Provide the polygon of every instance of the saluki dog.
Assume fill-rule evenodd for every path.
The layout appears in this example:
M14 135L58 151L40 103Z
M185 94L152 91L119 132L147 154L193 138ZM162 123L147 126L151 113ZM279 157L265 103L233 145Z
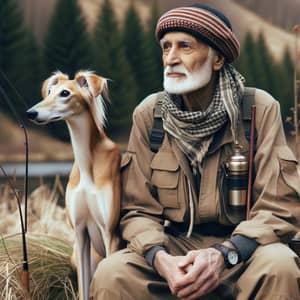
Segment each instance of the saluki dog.
M102 258L117 250L119 241L116 231L119 219L120 205L120 152L118 146L107 137L103 129L105 119L104 98L107 93L107 80L88 71L77 72L74 79L70 80L67 75L57 72L43 83L42 90L43 100L27 111L28 118L38 124L42 124L65 119L69 130L74 154L74 163L69 178L66 191L66 207L69 220L75 232L75 240L72 258L77 268L79 299L87 300L89 296L89 285L98 263Z

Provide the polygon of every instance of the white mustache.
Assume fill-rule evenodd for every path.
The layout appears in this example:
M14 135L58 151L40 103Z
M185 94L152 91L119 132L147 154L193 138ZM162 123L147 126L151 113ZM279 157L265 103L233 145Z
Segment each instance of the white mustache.
M167 76L168 73L181 73L185 75L189 75L189 73L185 68L184 66L178 65L176 66L167 66L164 70L164 76Z

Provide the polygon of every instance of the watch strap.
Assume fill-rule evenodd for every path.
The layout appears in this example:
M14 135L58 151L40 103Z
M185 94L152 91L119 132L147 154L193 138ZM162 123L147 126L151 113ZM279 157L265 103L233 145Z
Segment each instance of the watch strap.
M231 248L228 247L222 244L216 243L217 244L213 244L211 247L219 251L220 251L223 256L226 268L231 268L235 266L230 263L228 259L228 254L230 251L234 251L238 255L238 259L237 264L241 262L241 256L238 250Z

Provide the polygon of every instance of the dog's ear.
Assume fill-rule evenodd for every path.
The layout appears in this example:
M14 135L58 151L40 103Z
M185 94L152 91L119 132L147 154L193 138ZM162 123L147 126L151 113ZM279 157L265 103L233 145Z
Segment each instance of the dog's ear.
M55 73L43 82L42 89L42 97L44 98L50 94L51 88L53 86L58 84L59 82L64 81L69 79L67 75L60 72L57 72Z
M92 73L86 72L81 72L76 74L75 79L78 84L81 88L87 88L94 97L95 97L99 96L102 92L106 92L106 79L102 77L96 75Z

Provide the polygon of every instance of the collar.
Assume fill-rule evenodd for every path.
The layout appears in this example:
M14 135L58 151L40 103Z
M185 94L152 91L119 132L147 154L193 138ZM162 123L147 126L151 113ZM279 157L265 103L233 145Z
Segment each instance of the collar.
M233 137L231 132L230 123L231 122L226 122L226 124L218 131L214 134L213 140L209 147L207 154L207 155L211 155L212 154L216 151L222 146L226 144L234 142L233 141Z

